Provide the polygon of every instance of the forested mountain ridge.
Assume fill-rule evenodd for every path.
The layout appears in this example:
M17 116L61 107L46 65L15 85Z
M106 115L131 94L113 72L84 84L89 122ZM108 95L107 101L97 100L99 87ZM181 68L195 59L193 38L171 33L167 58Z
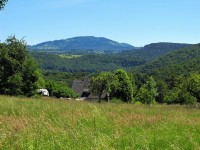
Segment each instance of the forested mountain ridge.
M148 60L155 58L159 56L170 52L178 49L188 47L192 45L192 44L173 43L165 42L160 42L158 43L153 43L146 45L140 49L139 49L135 51L124 51L124 53L126 53L132 56L132 55L136 57L142 58Z
M105 55L107 54L90 54L81 56L81 57L69 59L67 58L63 58L57 55L49 53L37 52L31 52L31 55L39 62L40 66L43 70L52 71L71 72L88 72L107 71L111 71L115 70L119 68L124 68L126 69L134 67L132 66L137 66L145 63L145 61L139 58L127 55L121 55L121 53L115 54Z
M136 72L155 76L161 79L163 79L167 80L175 76L182 75L187 75L194 72L196 73L200 73L200 44L197 44L192 46L176 50L169 53L153 60L141 66Z
M89 72L104 71L108 71L115 70L119 68L130 69L143 64L155 58L174 50L178 48L187 47L189 46L189 44L167 43L156 43L145 46L143 49L132 51L123 51L119 53L109 54L91 54L83 55L80 57L70 59L59 57L61 56L56 55L53 53L45 53L31 52L31 53L35 58L35 59L39 61L42 69L50 71L72 72Z
M60 50L64 51L77 50L89 50L108 51L115 51L130 50L135 49L135 47L129 44L124 43L120 43L103 37L85 36L79 36L81 37L77 37L66 39L59 40L44 42L36 45L30 46L29 45L29 49L42 50Z

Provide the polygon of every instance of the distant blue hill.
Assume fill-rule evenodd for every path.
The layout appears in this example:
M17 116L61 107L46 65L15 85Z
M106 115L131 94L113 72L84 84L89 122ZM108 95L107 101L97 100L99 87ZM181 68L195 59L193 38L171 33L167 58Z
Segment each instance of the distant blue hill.
M118 51L129 50L138 49L133 46L129 44L124 43L120 43L103 37L85 36L79 36L81 37L76 37L72 38L59 40L51 41L44 42L36 45L30 46L29 45L29 49L36 50L55 50L55 51L59 50L63 51L76 50L86 50L105 51Z

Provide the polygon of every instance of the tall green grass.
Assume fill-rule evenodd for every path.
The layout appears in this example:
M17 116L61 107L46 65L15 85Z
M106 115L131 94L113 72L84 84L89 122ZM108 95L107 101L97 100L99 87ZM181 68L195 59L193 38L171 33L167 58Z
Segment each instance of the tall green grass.
M153 106L126 104L121 104L103 103L103 104L83 102L68 101L46 98L31 99L25 98L20 98L4 96L0 96L0 149L2 150L6 149L10 150L19 149L26 149L30 150L35 149L43 150L60 149L86 150L90 149L95 150L104 150L125 149L129 150L136 149L158 149L162 150L167 149L200 149L200 110L178 106L155 105Z

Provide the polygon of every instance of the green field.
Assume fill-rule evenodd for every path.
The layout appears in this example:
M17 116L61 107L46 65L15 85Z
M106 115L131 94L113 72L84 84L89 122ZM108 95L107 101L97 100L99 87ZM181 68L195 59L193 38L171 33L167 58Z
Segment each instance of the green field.
M142 105L103 103L101 104L95 103L68 101L46 98L38 98L33 99L12 97L4 96L0 96L0 149L6 149L10 150L15 149L31 149L44 150L59 149L68 150L66 149L85 150L91 149L94 150L135 149L150 149L154 150L158 149L162 150L167 149L200 149L200 110L178 106L157 105L151 106Z
M77 55L63 54L59 54L61 55L57 55L60 56L62 58L72 59L75 58L79 58L83 56L81 55Z

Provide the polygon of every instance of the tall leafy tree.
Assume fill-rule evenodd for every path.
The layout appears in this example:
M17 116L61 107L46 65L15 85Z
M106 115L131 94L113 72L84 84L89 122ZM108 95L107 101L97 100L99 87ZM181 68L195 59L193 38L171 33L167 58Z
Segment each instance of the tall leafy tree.
M182 76L177 77L177 80L174 88L168 92L165 96L164 101L169 104L173 103L184 104L195 105L197 101L200 102L200 74L194 73L193 73L188 76L190 77L186 77Z
M23 95L30 96L34 95L35 91L35 89L40 88L45 86L40 82L43 78L42 75L41 75L37 65L33 58L28 55L23 63L22 68L22 75L23 81L22 79L23 84L22 91L23 91Z
M118 80L114 74L110 72L103 72L98 75L99 76L93 77L93 78L90 83L90 89L92 93L98 96L99 102L101 102L101 98L103 93L106 93L108 97L109 98L111 91L114 91L118 86Z
M125 102L129 102L132 101L134 92L133 87L133 85L130 78L127 73L127 72L122 69L119 69L115 71L115 76L117 76L119 83L119 85L116 91L115 90L113 96L121 99Z
M139 90L136 96L136 100L141 102L143 103L150 104L154 102L157 95L158 95L156 83L152 76L150 77L149 77L146 83L146 84L143 85Z
M6 41L5 43L1 43L0 46L0 93L2 94L15 95L23 95L30 96L34 95L35 91L37 87L39 78L41 78L38 68L36 64L33 59L29 56L26 50L26 44L24 40L18 40L14 37L9 37Z
M156 97L156 101L159 103L163 103L164 99L165 96L168 90L168 88L167 84L163 81L161 80L157 80L157 89L158 95Z
M197 101L197 98L190 94L192 93L189 92L185 89L181 87L176 87L174 88L167 93L164 98L164 102L166 102L168 104L180 104L195 105Z
M183 82L183 85L186 90L193 96L197 98L198 102L200 102L200 74L194 73L192 73L186 80L186 82Z

